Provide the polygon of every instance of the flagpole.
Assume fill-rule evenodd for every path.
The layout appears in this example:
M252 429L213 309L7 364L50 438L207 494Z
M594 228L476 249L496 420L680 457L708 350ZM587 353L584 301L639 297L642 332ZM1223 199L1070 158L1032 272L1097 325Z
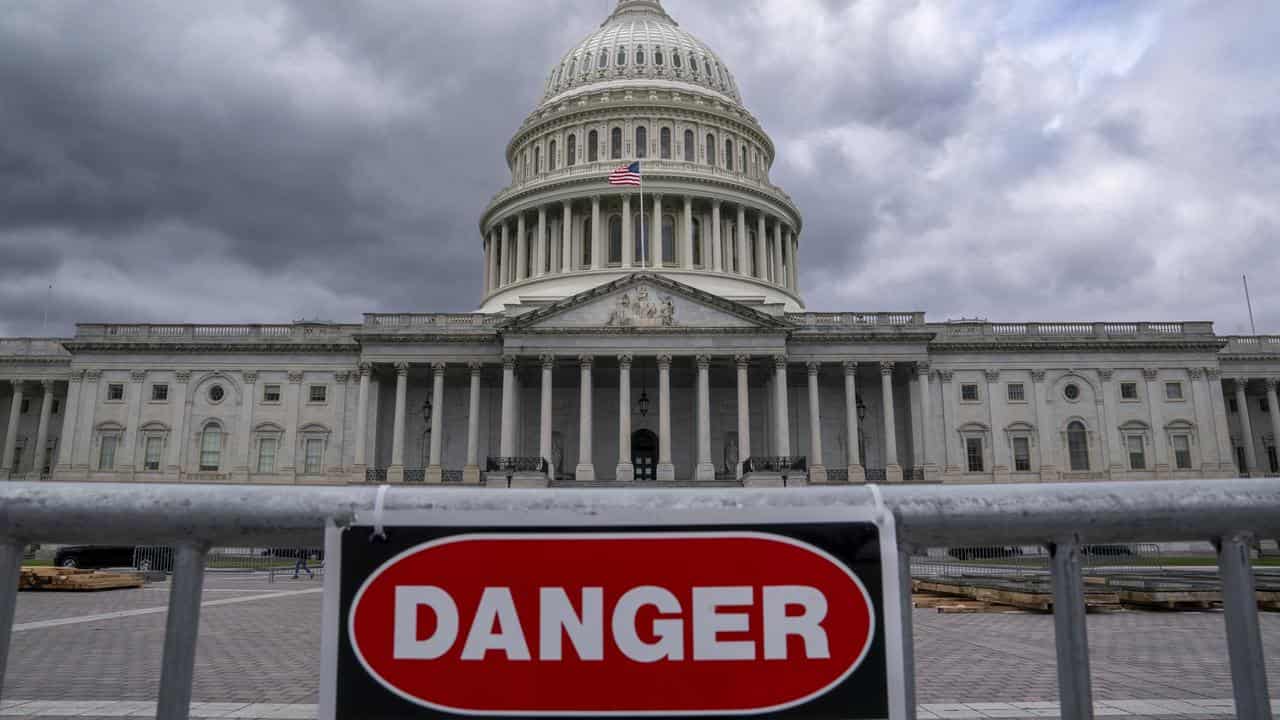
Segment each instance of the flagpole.
M640 193L641 197L640 204L640 221L642 264L642 269L647 269L647 257L648 253L647 244L647 235L645 231L645 211L643 181L643 169L638 159L637 162L637 167L640 180Z

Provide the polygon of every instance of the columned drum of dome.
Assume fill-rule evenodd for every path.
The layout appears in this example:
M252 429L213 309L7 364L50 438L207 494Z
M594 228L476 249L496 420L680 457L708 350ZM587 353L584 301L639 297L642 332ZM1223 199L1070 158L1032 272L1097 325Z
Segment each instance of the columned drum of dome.
M490 252L481 312L499 312L511 305L556 301L613 281L642 268L726 299L794 312L804 309L795 268L801 246L802 218L793 201L768 178L775 152L772 140L745 107L732 74L716 54L668 15L658 0L620 0L602 25L565 54L549 73L542 100L517 131L505 151L512 183L493 198L480 220L480 250ZM639 160L644 188L610 186L608 176L617 167Z

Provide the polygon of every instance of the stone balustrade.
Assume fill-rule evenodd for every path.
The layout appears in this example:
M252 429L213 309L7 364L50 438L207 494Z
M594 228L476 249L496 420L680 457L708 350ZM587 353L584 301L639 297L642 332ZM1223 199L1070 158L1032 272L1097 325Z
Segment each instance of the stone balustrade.
M359 326L338 324L320 324L298 323L294 324L205 325L187 324L78 324L75 338L79 340L176 341L221 340L313 341L321 339L336 340L349 338Z
M957 339L961 340L982 339L994 340L1011 338L1084 339L1153 339L1187 337L1214 337L1212 322L1098 322L1094 323L1060 322L994 323L982 321L956 321L931 325L938 330L938 339Z

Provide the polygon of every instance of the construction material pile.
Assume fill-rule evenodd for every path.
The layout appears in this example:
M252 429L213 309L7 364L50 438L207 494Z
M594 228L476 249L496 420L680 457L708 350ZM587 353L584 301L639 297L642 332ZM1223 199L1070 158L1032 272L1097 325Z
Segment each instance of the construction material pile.
M134 588L141 588L144 584L143 575L136 573L83 570L70 568L46 567L25 567L21 569L18 590L63 591L97 591Z

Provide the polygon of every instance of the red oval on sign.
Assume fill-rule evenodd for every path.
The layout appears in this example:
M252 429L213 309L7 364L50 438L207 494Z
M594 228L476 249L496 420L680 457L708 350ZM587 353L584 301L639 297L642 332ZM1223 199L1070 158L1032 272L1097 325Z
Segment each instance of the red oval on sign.
M825 694L855 670L868 653L876 627L870 595L854 573L824 551L787 537L747 532L463 535L422 544L393 558L374 572L355 595L348 620L348 634L357 658L378 682L407 701L446 712L475 715L619 715L756 714L792 707Z

